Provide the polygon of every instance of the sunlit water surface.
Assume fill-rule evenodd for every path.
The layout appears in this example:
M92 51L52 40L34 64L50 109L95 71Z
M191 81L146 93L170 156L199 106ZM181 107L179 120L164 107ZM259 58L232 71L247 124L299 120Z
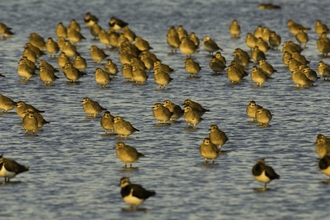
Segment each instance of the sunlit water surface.
M278 71L262 88L256 88L249 76L240 84L231 84L225 74L214 76L209 67L210 56L202 49L192 57L202 65L199 79L190 79L184 68L184 54L171 54L166 41L166 33L171 25L177 26L181 24L189 33L194 31L201 40L207 34L219 44L228 63L233 59L233 50L238 47L248 51L244 35L255 30L258 25L266 26L280 34L283 42L290 40L296 42L294 37L290 37L286 24L288 18L312 28L308 33L310 39L303 54L311 61L310 65L315 71L320 60L330 63L329 59L320 57L316 45L317 36L313 27L317 18L326 23L330 19L330 15L326 9L330 5L325 1L279 1L282 10L258 10L258 1L177 1L20 1L1 1L0 21L10 26L15 34L12 38L0 42L0 72L7 76L0 79L0 92L16 101L23 100L46 112L42 115L50 122L35 136L26 136L15 111L0 115L1 124L0 128L1 140L0 153L30 167L30 171L12 179L13 183L0 185L0 219L228 219L320 219L329 217L329 201L330 186L321 182L328 178L319 171L314 144L317 133L329 134L329 100L330 84L320 80L310 89L296 89L289 72L282 62L281 50L269 50L266 55L268 60ZM100 89L94 79L94 70L102 65L95 65L89 55L89 47L94 44L104 48L100 42L94 40L83 21L86 11L97 15L103 28L108 29L109 17L116 16L128 22L131 29L138 35L149 41L154 53L164 62L176 70L171 76L174 80L163 90L158 90L151 72L145 85L137 86L126 82L120 73L106 89ZM38 76L25 83L21 82L16 69L29 34L35 32L45 38L52 37L56 40L55 27L60 21L67 27L71 19L76 19L81 25L83 34L88 39L78 44L78 52L88 60L87 76L81 79L79 84L69 84L62 73L56 74L61 78L49 86L44 86ZM87 119L81 104L83 96L97 101L114 115L120 115L140 130L124 141L146 155L133 165L139 169L123 170L123 164L117 157L113 148L119 140L116 135L105 135L99 123L100 117ZM158 126L152 114L152 104L168 99L182 106L184 100L189 98L200 103L210 111L203 116L204 120L194 129L187 129L187 124L182 118L168 126ZM230 138L223 148L229 152L219 157L214 165L205 166L199 152L199 146L207 135L210 124L217 124ZM120 195L119 179L124 176L130 177L132 182L142 184L145 188L156 191L157 195L143 203L144 211L124 211L127 207ZM251 169L257 159L263 157L282 177L268 184L269 190L262 193L255 189L264 186L252 178ZM244 110L251 99L273 112L273 117L269 127L261 128L250 122ZM228 28L233 19L237 19L241 27L241 39L231 40ZM108 50L111 59L121 67L118 57L118 51ZM57 67L56 59L44 55L43 59ZM251 71L252 63L246 71Z

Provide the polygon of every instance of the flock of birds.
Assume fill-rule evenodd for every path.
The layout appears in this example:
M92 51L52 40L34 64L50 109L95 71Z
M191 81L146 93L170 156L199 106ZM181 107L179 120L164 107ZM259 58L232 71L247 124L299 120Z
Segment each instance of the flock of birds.
M277 49L282 45L283 62L292 73L291 77L296 86L307 88L311 86L321 77L325 79L330 77L330 66L323 61L319 61L317 73L308 66L309 62L301 53L309 41L307 28L289 19L287 24L290 32L295 38L297 42L289 41L282 43L281 37L267 27L258 26L253 33L247 33L245 43L252 51L245 51L239 48L235 49L233 59L229 65L221 53L221 49L211 37L205 35L202 44L194 32L189 33L180 25L176 28L172 25L167 32L167 42L173 53L179 51L186 55L185 68L190 77L197 77L201 69L200 65L192 56L201 47L210 54L209 68L217 74L226 71L228 79L233 83L240 83L248 74L257 86L262 86L267 80L272 79L272 74L278 71L267 61L266 54L269 49ZM76 45L82 40L87 39L81 33L80 24L73 19L66 28L61 21L56 28L57 42L51 38L45 39L36 33L31 33L18 64L17 73L24 80L29 80L38 74L41 81L48 85L52 83L59 78L56 74L60 70L71 83L75 83L87 74L83 71L87 68L87 60L78 53ZM148 72L153 71L153 79L160 89L166 88L173 79L170 75L174 70L168 65L162 62L149 50L153 49L146 40L136 34L128 27L128 23L113 16L109 21L110 30L104 30L98 23L98 18L90 13L86 13L84 20L85 25L89 28L92 36L97 39L108 48L114 48L119 50L119 60L122 66L121 71L123 78L136 83L145 83L149 77ZM154 118L160 123L170 123L182 116L189 126L196 127L202 119L203 114L209 111L200 104L190 99L185 99L183 108L167 99L162 103L155 103L152 110ZM82 105L85 112L92 117L104 112L99 124L105 132L112 131L124 138L139 130L120 116L114 116L97 102L85 96L82 101ZM48 123L42 116L42 111L23 101L15 101L0 93L0 109L5 112L15 108L17 114L22 120L22 126L27 134L38 132L42 126ZM109 57L107 52L93 44L89 49L91 58L100 66L102 61L107 60L103 67L96 67L94 74L95 81L102 87L106 87L119 72L117 65ZM225 133L216 124L209 126L209 137L204 139L200 147L200 154L207 164L210 159L212 164L221 154L227 153L221 147L229 140ZM145 200L157 193L147 190L140 185L131 183L127 176L120 179L121 195L125 202L136 208ZM325 175L330 176L330 138L319 133L316 142L316 151L321 158L318 166ZM259 159L252 169L252 174L256 180L265 184L263 190L267 190L267 183L280 177L273 168L265 163L265 159ZM5 178L7 183L18 174L28 171L30 167L21 165L14 160L6 158L0 155L0 176ZM246 114L253 122L258 122L260 126L267 126L272 118L271 112L254 101L250 101L246 108ZM115 147L118 158L125 163L125 168L144 156L133 147L119 141ZM319 36L317 43L318 50L326 57L330 51L330 39L326 37L330 29L318 19L315 25L315 31ZM233 38L238 38L241 33L240 27L237 20L233 20L229 28L229 32ZM14 35L11 28L0 22L0 33L4 39ZM58 68L39 58L47 53L51 56L57 57ZM250 74L245 71L250 64L254 65Z

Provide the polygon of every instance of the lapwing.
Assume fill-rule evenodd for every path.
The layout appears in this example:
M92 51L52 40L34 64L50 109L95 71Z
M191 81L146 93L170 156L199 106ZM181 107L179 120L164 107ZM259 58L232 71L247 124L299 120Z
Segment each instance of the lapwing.
M265 183L264 188L265 189L267 189L267 183L275 179L280 179L280 176L275 172L273 168L265 164L265 159L263 158L261 159L259 159L252 169L252 173L254 177L257 181Z
M29 170L29 167L20 164L14 160L2 157L4 156L2 155L0 155L0 176L5 178L5 182L9 182L12 177L13 179L16 175Z
M156 192L147 190L140 185L131 183L128 177L124 177L120 179L121 195L124 201L130 205L133 210L136 210L140 204L141 204L147 199L151 196L157 195L156 194Z

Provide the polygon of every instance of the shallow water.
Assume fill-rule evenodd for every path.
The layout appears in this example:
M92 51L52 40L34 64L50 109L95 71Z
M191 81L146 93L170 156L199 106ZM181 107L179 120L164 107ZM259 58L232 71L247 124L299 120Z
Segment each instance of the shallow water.
M317 219L328 217L330 202L327 195L330 191L330 185L322 182L328 178L319 171L314 144L317 133L328 135L329 112L328 108L330 84L320 80L310 89L296 89L289 72L282 62L282 52L271 50L266 53L268 61L279 71L261 88L256 88L249 76L241 83L232 85L224 73L215 77L210 69L208 53L201 49L192 57L202 65L201 78L190 79L184 68L184 54L171 54L166 42L166 34L169 27L181 25L189 32L194 31L201 41L204 35L209 35L219 44L228 63L233 59L233 50L238 47L248 51L245 41L245 33L252 32L259 25L266 26L280 34L283 42L290 40L297 42L289 34L286 24L288 18L310 27L308 47L302 53L311 61L310 65L315 71L320 60L330 63L329 58L321 58L316 47L317 36L313 28L317 18L326 23L330 18L329 14L324 8L328 7L327 1L277 1L282 10L258 10L256 1L196 1L192 4L187 1L168 2L158 1L129 1L124 2L92 1L80 1L76 3L61 0L51 2L22 0L1 2L0 21L10 26L15 34L12 38L0 42L0 70L6 77L0 79L0 92L16 101L23 100L46 112L42 114L49 123L36 136L27 136L19 123L21 119L14 113L0 115L2 124L0 128L1 140L0 153L30 167L30 171L19 175L9 184L0 185L1 202L1 219L129 219L133 218L156 219ZM174 80L163 90L158 90L151 73L145 85L135 86L125 81L120 73L108 88L100 89L94 79L94 69L101 66L93 64L88 49L94 44L104 48L102 44L94 40L83 21L86 11L97 15L103 28L107 29L109 17L116 16L128 22L131 29L148 41L157 57L176 70L171 76ZM56 74L61 78L47 87L36 77L25 83L21 83L16 68L29 34L34 31L45 38L52 37L56 40L55 27L60 21L67 27L71 19L76 19L81 25L83 35L88 39L78 44L78 52L88 60L87 75L76 84L69 84L62 73ZM89 97L108 109L112 115L120 115L140 130L124 141L146 155L133 165L139 169L123 169L123 164L117 157L113 148L120 139L113 135L105 135L99 123L100 117L87 119L81 104L82 97ZM200 103L210 111L203 116L204 120L194 129L187 129L187 124L182 118L168 126L158 126L151 109L154 103L169 99L178 105L188 98ZM230 139L222 148L228 152L217 159L214 165L206 166L197 149L207 135L210 124L217 124ZM119 179L124 176L129 176L133 182L156 191L157 195L147 200L142 206L142 211L126 211L127 206L120 196ZM256 190L264 185L255 181L251 173L252 167L259 157L264 157L282 178L267 185L271 189L264 192ZM272 112L273 117L269 127L262 128L250 122L244 110L251 99ZM233 19L237 19L241 27L241 38L237 40L230 39L228 28ZM110 57L121 68L117 51L109 51ZM43 56L47 61L57 67L56 60ZM251 71L252 64L246 71Z

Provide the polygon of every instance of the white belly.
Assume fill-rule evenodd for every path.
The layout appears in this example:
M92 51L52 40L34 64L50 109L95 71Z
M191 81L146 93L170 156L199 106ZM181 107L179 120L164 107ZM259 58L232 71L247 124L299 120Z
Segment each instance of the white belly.
M134 205L139 206L143 201L143 200L136 197L133 197L132 194L132 192L130 195L123 198L123 200L127 203L131 205Z
M328 176L330 176L330 165L327 169L321 170L322 172L323 173Z
M256 176L254 176L255 179L260 182L266 183L270 182L270 179L265 175L265 171L264 171L260 174L262 175Z
M11 172L6 170L4 165L3 165L0 171L0 176L3 177L8 178L12 178L16 176L16 173L15 172Z

